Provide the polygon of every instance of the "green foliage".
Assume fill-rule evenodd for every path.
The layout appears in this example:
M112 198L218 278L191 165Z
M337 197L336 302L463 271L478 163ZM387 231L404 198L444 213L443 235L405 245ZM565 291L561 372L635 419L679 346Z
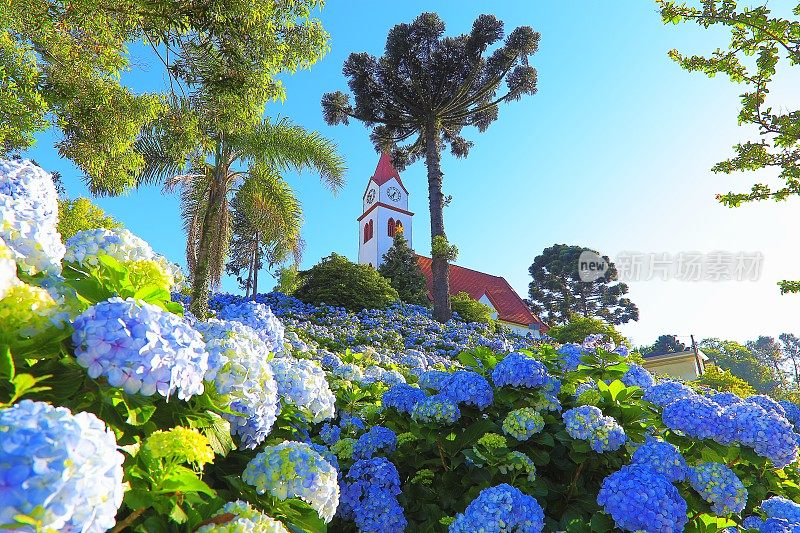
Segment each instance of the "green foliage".
M300 272L300 285L293 295L307 303L341 306L354 311L365 309L380 309L399 299L398 292L392 287L387 279L383 277L372 267L353 263L343 256L333 253L307 271Z
M730 31L730 41L726 49L718 48L709 56L685 55L674 49L668 53L684 70L701 72L710 77L720 74L726 75L733 83L745 85L738 117L739 124L755 125L760 137L756 140L739 143L734 146L735 156L717 164L711 169L717 173L730 174L741 171L762 171L773 168L780 170L779 177L785 183L777 188L763 182L754 184L748 192L731 192L717 195L717 200L729 207L736 207L748 202L769 200L783 201L800 193L800 110L787 108L767 101L773 81L782 61L784 66L795 67L800 64L800 4L792 12L795 18L784 18L773 15L766 2L757 7L739 6L736 0L703 0L701 9L693 6L668 0L657 0L664 23L694 22L705 28L724 28ZM799 282L783 281L779 283L782 293L797 292Z
M678 353L688 350L687 346L678 340L677 336L673 335L660 335L654 343L653 345L642 347L639 352L643 355L659 355L671 353Z
M110 229L123 228L122 224L106 213L89 199L84 197L80 197L73 200L63 199L58 199L58 224L57 228L63 241L65 241L80 231L101 228Z
M444 259L448 261L454 261L458 255L458 249L455 245L451 245L444 235L438 235L433 237L431 251L432 257Z
M287 295L292 295L297 289L300 283L300 278L297 266L298 265L294 263L288 266L278 269L277 274L277 283L273 290Z
M627 344L625 337L611 325L599 319L591 317L586 317L576 314L569 316L569 321L564 324L551 327L546 334L560 343L581 343L588 336L592 334L601 334L612 340L617 344Z
M529 288L530 303L532 310L546 321L557 324L565 323L573 314L602 319L608 323L617 325L638 320L640 314L637 307L626 295L629 291L626 283L616 282L618 274L614 263L606 256L601 256L607 267L603 274L594 281L583 281L579 273L579 259L584 252L590 252L599 256L597 252L588 248L574 245L554 244L536 257L529 269L532 279Z
M398 293L401 300L407 303L427 306L429 302L427 295L426 279L420 268L415 255L408 245L402 231L397 231L394 236L393 243L383 258L383 263L379 266L378 271L382 276L388 279L392 286Z
M372 139L378 149L393 152L393 159L400 169L423 157L427 167L433 257L432 286L435 319L444 322L450 317L447 259L456 250L441 246L446 245L443 210L447 202L442 190L441 151L448 145L455 156L466 157L473 143L461 136L464 126L475 126L481 133L498 118L499 103L514 101L536 93L537 74L528 59L538 49L539 35L526 25L510 31L504 43L497 45L504 35L504 24L491 15L480 15L474 22L470 33L454 37L445 37L445 23L434 13L423 13L412 22L397 25L390 30L383 57L377 58L367 53L351 53L343 68L355 100L352 106L348 95L340 91L323 94L322 101L324 119L330 124L348 124L351 117L372 128Z
M471 298L469 294L465 292L461 292L451 297L452 310L456 313L466 322L476 322L493 325L494 321L492 318L492 310L489 306L482 303Z
M711 360L716 366L723 370L728 370L733 375L745 381L760 394L774 394L779 390L780 382L773 369L762 361L747 347L736 342L717 339L705 339L699 345L701 349Z
M724 392L731 392L742 398L752 396L757 394L756 390L748 383L742 379L734 375L728 370L724 370L714 365L706 365L704 374L695 380L688 383L695 388L708 387L717 391Z

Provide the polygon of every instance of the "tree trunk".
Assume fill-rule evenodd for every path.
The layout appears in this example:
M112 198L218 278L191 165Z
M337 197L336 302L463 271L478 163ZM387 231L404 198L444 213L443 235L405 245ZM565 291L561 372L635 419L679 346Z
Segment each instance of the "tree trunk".
M221 150L221 143L218 143L213 177L209 193L209 202L204 216L198 248L195 270L192 274L192 286L190 310L198 319L205 320L208 314L208 305L210 281L210 257L213 238L219 238L219 216L226 192L221 174L223 170L223 162Z
M258 292L258 281L259 259L259 233L256 231L254 239L255 245L254 251L253 268L253 282L252 286L253 288L252 297L254 301Z
M442 189L442 174L440 164L440 148L438 144L438 133L435 124L427 124L425 129L426 161L429 196L429 205L431 224L431 239L440 236L445 237L443 216L444 200ZM432 252L432 291L434 308L433 313L434 318L440 322L445 322L450 319L452 312L449 291L449 269L447 257L438 257Z

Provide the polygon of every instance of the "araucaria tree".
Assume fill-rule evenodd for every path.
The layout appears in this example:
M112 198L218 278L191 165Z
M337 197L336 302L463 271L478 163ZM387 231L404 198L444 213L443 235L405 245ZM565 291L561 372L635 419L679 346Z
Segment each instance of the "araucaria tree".
M401 300L407 303L422 305L428 305L426 281L415 256L401 230L395 233L392 245L383 257L383 262L378 269L379 273L390 281L391 285L396 289Z
M774 168L783 182L778 188L765 183L755 183L748 192L720 194L716 197L724 206L737 207L746 202L769 200L782 201L792 196L800 195L800 110L787 108L774 102L768 104L767 99L780 63L790 66L800 66L800 20L774 16L766 5L755 7L739 7L736 0L701 0L698 7L668 0L657 0L664 23L676 23L692 21L705 28L717 27L730 29L731 39L727 49L718 49L708 57L693 55L687 56L674 49L669 52L670 57L688 71L700 71L711 77L719 73L727 75L732 82L745 85L746 89L741 95L741 107L738 117L739 124L755 125L760 135L757 140L734 145L735 156L712 167L713 172L729 174L740 171L761 171ZM800 292L800 281L780 281L781 292ZM800 17L800 3L792 11L795 17Z
M536 70L528 64L528 57L537 50L540 35L527 26L519 27L512 31L501 45L486 56L488 48L504 37L503 23L489 14L477 17L470 33L454 37L444 37L445 25L435 13L424 13L409 24L399 24L389 31L384 56L377 58L366 53L352 53L346 61L343 70L354 98L352 105L347 94L339 91L325 94L322 99L324 117L329 124L347 123L352 117L372 128L372 139L379 149L393 149L394 163L401 168L423 157L427 168L432 247L432 288L435 319L446 322L450 316L448 261L453 252L446 239L443 215L444 201L440 155L446 145L456 157L466 157L472 144L461 135L464 126L474 126L482 132L498 117L498 105L503 102L517 100L536 91ZM500 89L505 80L506 89Z
M622 324L640 318L637 306L627 297L628 287L625 283L616 282L618 274L615 266L606 255L602 257L609 268L594 281L583 281L579 274L579 257L583 251L594 251L584 247L574 245L557 244L545 249L534 261L528 270L533 279L529 286L530 305L533 311L551 324L562 324L567 322L572 314L600 318L611 324Z

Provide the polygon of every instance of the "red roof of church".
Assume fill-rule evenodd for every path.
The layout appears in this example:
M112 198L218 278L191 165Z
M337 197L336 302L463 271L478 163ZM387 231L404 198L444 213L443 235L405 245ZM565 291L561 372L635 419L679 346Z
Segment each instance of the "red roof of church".
M543 334L549 327L532 313L524 302L504 278L480 272L453 264L449 264L450 282L450 293L454 295L460 292L466 292L471 298L478 300L485 294L497 311L499 319L505 321L527 326L535 323ZM416 255L418 263L426 279L430 295L432 279L432 258Z
M387 152L382 152L377 166L373 176L370 178L380 187L394 177L402 189L408 194L407 190L403 184L398 171L395 168L392 163L390 154ZM364 192L364 196L369 188L369 181Z

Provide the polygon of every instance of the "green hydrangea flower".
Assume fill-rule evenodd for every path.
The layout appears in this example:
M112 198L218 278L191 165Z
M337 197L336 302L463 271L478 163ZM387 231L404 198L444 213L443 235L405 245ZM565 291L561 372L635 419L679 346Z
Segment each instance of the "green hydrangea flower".
M214 460L214 453L207 438L195 429L178 426L166 431L156 431L147 438L144 445L145 449L156 459L164 459L170 462L183 463L189 463L200 467L205 464L210 463Z

